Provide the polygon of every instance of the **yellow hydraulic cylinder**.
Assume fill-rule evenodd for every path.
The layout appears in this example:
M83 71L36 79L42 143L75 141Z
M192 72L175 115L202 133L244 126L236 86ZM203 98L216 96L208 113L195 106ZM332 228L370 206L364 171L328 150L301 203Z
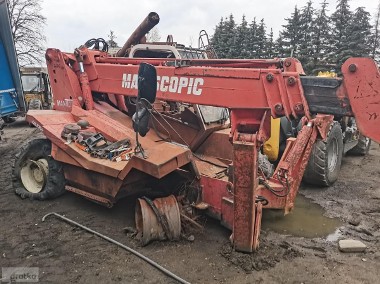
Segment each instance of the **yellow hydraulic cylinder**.
M264 153L268 158L271 162L275 161L278 159L280 142L280 118L273 118L272 116L271 121L271 135L269 139L264 143L263 150Z

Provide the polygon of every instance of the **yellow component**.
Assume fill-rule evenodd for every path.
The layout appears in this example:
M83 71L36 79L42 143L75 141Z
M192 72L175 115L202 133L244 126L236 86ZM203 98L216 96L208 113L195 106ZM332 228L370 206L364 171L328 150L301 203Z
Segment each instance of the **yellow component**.
M42 103L43 101L43 96L41 94L25 93L24 96L26 104L27 105L29 105L29 102L33 99L39 99Z
M320 71L317 76L320 77L329 77L333 78L337 77L337 74L334 72L327 71L323 72L324 71Z
M275 161L278 159L280 142L280 118L275 118L271 117L271 137L264 143L263 150L264 153L268 158L271 162Z

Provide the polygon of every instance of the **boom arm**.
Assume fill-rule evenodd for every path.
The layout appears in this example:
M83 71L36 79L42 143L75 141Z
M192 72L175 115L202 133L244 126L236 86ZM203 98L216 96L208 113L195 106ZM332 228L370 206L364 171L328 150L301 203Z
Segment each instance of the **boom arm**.
M302 87L301 77L303 70L298 60L291 58L284 60L190 60L183 61L164 59L134 59L109 57L103 52L84 49L77 50L77 56L62 53L55 49L49 49L46 55L49 73L52 78L52 87L56 100L64 101L71 97L75 105L83 105L84 101L81 88L77 76L80 71L79 61L83 60L84 70L88 77L89 87L89 92L109 93L127 96L137 96L137 83L138 63L147 62L156 65L158 78L157 85L157 99L162 100L223 107L231 109L270 109L271 116L276 117L300 118L304 116L310 119L312 115ZM341 115L356 116L357 123L363 134L376 141L380 141L380 131L371 123L380 118L380 95L377 90L379 86L380 74L373 60L366 58L351 58L342 66L343 76L343 81L334 94L341 107ZM66 105L62 103L56 103L56 110L68 110Z

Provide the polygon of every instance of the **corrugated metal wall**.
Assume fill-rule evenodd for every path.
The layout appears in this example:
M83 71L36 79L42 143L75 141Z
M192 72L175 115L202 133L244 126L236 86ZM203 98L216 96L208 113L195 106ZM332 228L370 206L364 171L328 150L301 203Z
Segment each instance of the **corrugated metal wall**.
M18 63L13 39L11 31L10 22L8 13L7 2L4 0L0 0L0 39L2 42L7 59L9 68L14 85L17 94L18 100L19 110L25 111L25 102L24 100ZM0 77L1 75L1 69L0 71Z

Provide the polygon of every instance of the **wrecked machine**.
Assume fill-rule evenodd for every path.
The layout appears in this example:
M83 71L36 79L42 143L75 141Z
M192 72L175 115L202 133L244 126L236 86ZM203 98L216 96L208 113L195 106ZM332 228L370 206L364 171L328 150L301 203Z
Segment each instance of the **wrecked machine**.
M197 50L179 45L170 37L164 43L147 43L144 36L159 20L159 16L152 11L135 31L115 57L109 54L104 39L93 39L70 54L50 47L45 54L53 94L54 110L29 110L26 120L43 131L47 139L35 139L24 147L14 163L13 177L16 193L22 197L42 200L57 197L66 191L74 192L100 204L111 207L120 199L129 196L138 196L136 207L136 225L144 244L156 239L178 239L181 231L181 219L194 220L196 214L205 213L215 218L232 231L231 242L237 251L251 252L258 248L262 214L268 209L283 210L286 215L295 207L295 200L302 178L307 182L328 186L337 179L343 153L349 151L366 154L371 138L379 143L380 95L380 75L376 64L370 58L350 58L342 65L342 78L331 78L306 76L299 61L294 58L261 60L253 59L218 59L210 46L203 43Z

